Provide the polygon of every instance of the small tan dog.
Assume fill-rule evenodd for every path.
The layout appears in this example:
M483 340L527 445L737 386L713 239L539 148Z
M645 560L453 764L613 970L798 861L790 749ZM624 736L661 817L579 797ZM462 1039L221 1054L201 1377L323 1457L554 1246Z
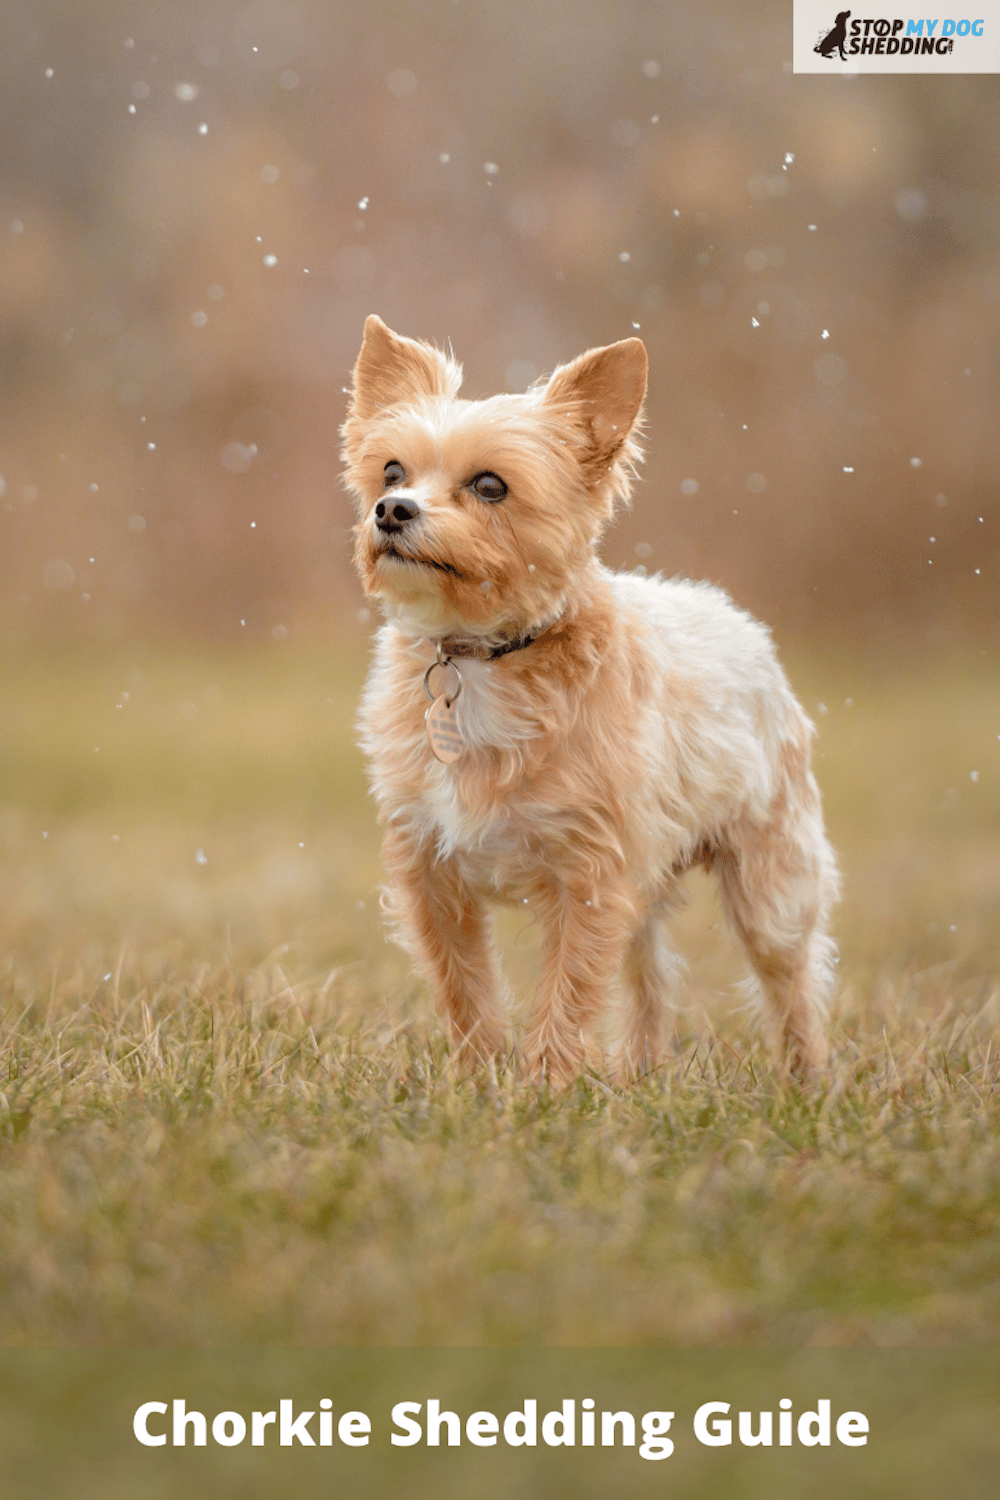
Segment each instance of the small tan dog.
M597 543L618 502L627 502L646 385L646 349L636 337L584 354L526 393L473 402L457 399L462 369L439 349L396 335L374 315L367 320L342 437L346 480L358 503L355 558L364 586L386 611L359 721L383 824L394 917L465 1057L490 1057L504 1047L505 991L491 939L490 902L527 903L544 925L540 988L523 1050L533 1074L562 1086L583 1068L586 1028L606 1010L613 982L623 969L632 996L622 1052L632 1071L655 1064L665 1037L666 1005L676 964L665 944L664 925L681 874L698 863L716 871L729 918L761 983L773 1046L786 1065L803 1074L823 1066L827 1053L825 1017L835 958L826 923L839 883L810 766L810 724L787 684L766 631L712 586L608 572L597 559Z

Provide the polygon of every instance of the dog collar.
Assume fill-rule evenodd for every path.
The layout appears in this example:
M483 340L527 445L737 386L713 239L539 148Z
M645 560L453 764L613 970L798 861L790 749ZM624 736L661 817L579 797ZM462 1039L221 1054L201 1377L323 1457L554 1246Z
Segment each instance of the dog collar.
M471 658L484 661L493 660L528 647L554 626L561 617L561 612L529 630L508 639L498 641L494 638L450 636L433 640L433 644L437 647L439 660L450 658Z

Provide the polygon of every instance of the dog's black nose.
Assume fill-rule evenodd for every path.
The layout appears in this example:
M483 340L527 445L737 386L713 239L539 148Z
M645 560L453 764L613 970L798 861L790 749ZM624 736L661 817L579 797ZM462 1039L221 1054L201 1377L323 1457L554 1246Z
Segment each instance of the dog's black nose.
M420 512L419 505L414 501L403 499L388 502L379 501L375 508L376 524L379 530L386 532L395 532L403 529L406 523L417 517Z

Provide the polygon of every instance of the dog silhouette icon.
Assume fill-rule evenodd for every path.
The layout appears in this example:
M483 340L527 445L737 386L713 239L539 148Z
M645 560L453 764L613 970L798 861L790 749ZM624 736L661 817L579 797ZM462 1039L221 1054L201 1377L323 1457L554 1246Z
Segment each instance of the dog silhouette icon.
M846 62L847 58L844 49L847 36L847 21L851 13L848 9L837 14L835 25L816 46L813 51L829 59L835 51L839 51L840 59Z

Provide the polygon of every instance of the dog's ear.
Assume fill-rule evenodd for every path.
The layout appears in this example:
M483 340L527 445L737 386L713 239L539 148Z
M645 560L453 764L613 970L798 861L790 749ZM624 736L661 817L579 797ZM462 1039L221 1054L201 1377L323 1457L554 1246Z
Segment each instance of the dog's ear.
M544 392L544 401L562 407L583 430L586 442L586 463L602 473L618 455L632 457L634 445L628 442L639 418L646 393L648 362L643 342L635 337L608 346L590 350L554 372Z
M366 319L363 344L354 369L352 395L349 416L366 420L388 406L426 395L455 396L461 383L461 366L432 345L397 335L375 314Z

